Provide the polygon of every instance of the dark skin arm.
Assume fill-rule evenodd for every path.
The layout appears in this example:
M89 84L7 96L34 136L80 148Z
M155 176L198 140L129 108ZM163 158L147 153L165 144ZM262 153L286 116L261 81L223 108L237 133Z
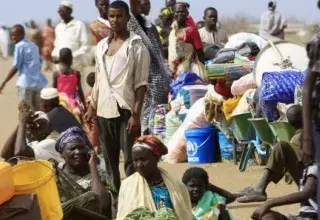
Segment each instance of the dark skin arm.
M9 72L7 76L3 82L0 87L0 94L2 94L2 91L7 83L11 80L18 71L18 69L14 67L12 67Z
M53 74L52 86L53 88L57 88L57 82L58 74L59 73L55 72Z
M19 124L19 126L15 143L14 152L14 156L33 157L31 158L35 157L35 155L33 149L30 147L28 145L26 141L26 134L27 122L30 116L30 112L23 112L21 113L22 115Z
M1 157L6 160L8 160L13 157L14 157L14 151L16 139L19 127L17 126L10 136L9 137L5 143L1 152Z
M226 204L228 204L234 202L236 198L233 194L225 190L214 185L210 183L209 184L208 190L212 191L212 192L216 193L221 196L225 198L226 198Z
M316 192L317 184L317 178L313 176L309 176L307 179L304 190L300 192L295 193L268 201L261 206L252 214L251 218L255 220L261 220L264 215L269 212L272 208L287 205L299 203L303 202L311 198L314 193Z
M196 50L198 57L199 61L204 64L205 62L205 60L203 48L202 48L198 50Z
M81 76L80 72L77 71L76 73L78 78L78 83L77 88L78 86L78 91L80 99L84 106L85 106L86 101L85 100L84 93L82 87L81 80Z
M303 159L306 164L311 162L313 153L312 150L312 134L312 122L312 113L311 106L312 96L312 92L315 86L317 74L317 72L314 72L309 69L306 78L303 88L303 123L304 127L303 128L303 145L302 143L304 157Z
M90 155L89 166L92 177L92 191L96 192L98 194L101 204L103 213L107 213L111 211L111 199L109 191L107 189L102 183L99 176L96 163L96 154L93 152L91 152Z
M133 134L138 134L140 131L140 120L141 112L145 94L147 89L146 86L142 86L138 88L137 88L135 92L135 99L134 112L132 116L130 118L128 124L128 132L130 135Z

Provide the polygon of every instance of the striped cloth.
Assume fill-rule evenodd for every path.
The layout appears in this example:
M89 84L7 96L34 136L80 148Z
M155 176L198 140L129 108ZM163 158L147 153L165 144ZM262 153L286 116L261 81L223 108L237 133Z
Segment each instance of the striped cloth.
M223 64L207 64L206 67L208 78L211 79L228 78L231 80L239 79L240 77L249 73L253 71L254 65L254 63L255 62L251 61L246 63L240 64L229 63Z

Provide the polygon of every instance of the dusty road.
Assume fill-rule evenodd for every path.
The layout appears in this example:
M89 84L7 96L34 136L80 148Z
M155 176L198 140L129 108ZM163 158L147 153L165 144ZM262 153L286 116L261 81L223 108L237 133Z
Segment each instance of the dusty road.
M263 173L263 167L253 166L249 167L245 172L241 173L238 170L232 163L221 163L202 166L209 172L211 182L232 192L240 190L247 186L256 183ZM15 78L11 81L0 96L0 101L1 105L0 110L1 123L0 130L0 149L2 146L6 139L17 125L18 118L17 111L17 91L15 87ZM245 204L233 203L228 206L231 212L236 220L249 220L252 213L260 204ZM268 189L268 194L269 198L273 198L293 192L297 190L297 186L293 185L288 185L282 182L277 185L271 184ZM178 165L161 164L162 167L170 171L176 178L181 178L183 173L189 166L188 164L176 164ZM0 59L0 83L4 79L11 65L11 60L4 61ZM293 205L274 209L286 213L298 213L299 207L298 205ZM46 75L51 82L51 73L46 73ZM85 72L89 72L93 68L90 68Z

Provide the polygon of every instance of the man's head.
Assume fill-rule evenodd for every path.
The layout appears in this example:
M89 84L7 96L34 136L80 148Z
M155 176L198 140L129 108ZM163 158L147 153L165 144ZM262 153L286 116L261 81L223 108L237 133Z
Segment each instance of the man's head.
M289 123L296 129L301 129L303 126L302 111L302 107L299 105L293 105L287 110L286 115Z
M268 7L270 11L275 11L276 7L276 1L275 0L271 0L270 2L269 0Z
M25 35L25 31L23 26L19 24L16 25L15 24L11 30L11 37L12 41L16 44L20 42L20 41L24 39Z
M28 122L27 124L26 133L26 137L30 142L37 141L41 141L45 139L52 131L51 124L46 114L43 112L38 111L37 113L36 111L32 117L34 118L33 120Z
M59 14L62 20L66 20L70 19L73 11L73 6L71 2L67 1L62 1L60 4L58 11Z
M206 9L205 8L204 15L203 20L204 20L206 27L210 28L211 29L217 28L216 27L218 19L218 12L215 8L211 7L210 7Z
M138 0L140 11L141 14L148 15L150 14L151 7L150 0Z
M187 17L189 14L188 9L186 4L184 3L177 3L174 7L174 16L176 20L179 25L187 23L186 22Z
M43 88L40 95L40 110L46 113L48 113L56 107L60 106L59 105L59 97L58 90L55 88Z
M52 20L51 19L47 19L47 26L52 27Z
M31 20L30 23L30 27L34 29L38 28L37 27L37 25L34 20Z
M166 0L166 7L169 8L173 8L175 6L176 2L176 0Z
M112 31L117 32L121 32L125 30L127 30L127 24L130 18L129 8L128 4L123 1L122 1L116 0L118 1L114 1L109 7L108 19L110 23Z
M109 18L108 17L108 13L109 5L110 4L109 0L95 0L95 4L99 12L100 16L101 17L105 19Z

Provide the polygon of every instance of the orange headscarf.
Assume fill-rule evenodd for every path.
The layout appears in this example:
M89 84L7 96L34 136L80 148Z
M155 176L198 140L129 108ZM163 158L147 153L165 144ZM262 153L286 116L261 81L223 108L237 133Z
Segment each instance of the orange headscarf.
M133 148L136 147L140 146L145 147L152 151L158 158L161 158L161 156L166 155L168 152L167 147L157 138L153 136L149 135L145 135L138 138L137 138L133 147Z

